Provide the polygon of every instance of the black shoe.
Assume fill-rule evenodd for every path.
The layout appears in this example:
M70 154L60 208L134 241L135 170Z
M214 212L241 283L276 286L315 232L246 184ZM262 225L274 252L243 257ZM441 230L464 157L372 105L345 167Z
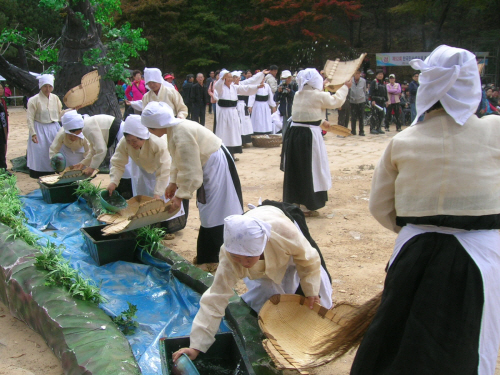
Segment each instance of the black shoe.
M365 136L365 133L360 133L359 136Z
M356 135L356 131L351 131L352 136L353 135Z
M378 134L385 134L385 132L380 129L381 130L377 130Z
M389 132L390 130L390 128L389 127L385 127L385 131Z
M370 134L375 134L375 135L379 134L377 130L373 129L374 130L370 130Z

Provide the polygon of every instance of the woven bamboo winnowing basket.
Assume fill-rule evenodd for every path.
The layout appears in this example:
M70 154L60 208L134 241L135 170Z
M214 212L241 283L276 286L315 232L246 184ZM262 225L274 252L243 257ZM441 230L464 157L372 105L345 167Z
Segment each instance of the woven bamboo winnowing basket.
M335 92L344 85L344 82L351 79L355 72L361 65L363 61L366 56L366 53L362 53L358 59L349 61L340 61L340 59L332 60L327 60L324 69L327 78L327 82L325 86L330 92Z
M64 102L68 108L80 108L85 107L94 103L98 98L100 90L100 81L101 77L97 70L91 72L84 75L81 80L81 84L69 90L66 94L63 99Z
M267 135L252 135L252 143L254 147L264 147L268 148L273 147L277 147L281 145L283 141L283 138L281 134L271 134Z
M132 198L127 201L127 207L114 214L104 214L99 216L98 220L107 224L101 231L104 236L122 233L167 220L177 214L180 209L170 213L171 202L164 203L163 199L157 199L146 196L139 195Z
M326 131L343 137L347 137L352 135L352 133L350 129L345 127L341 125L334 124L330 124L330 126L326 128L323 128L323 126L321 126L322 129Z
M53 185L73 182L89 178L93 178L100 172L96 169L90 176L85 175L82 170L73 170L72 167L67 167L59 174L48 175L40 177L39 181L47 185Z
M338 329L345 323L350 315L356 310L356 306L345 303L337 304L334 308L329 310L316 303L312 309L305 303L306 298L301 295L275 295L266 302L259 313L259 325L267 338L263 342L264 347L279 369L296 369L302 374L309 374L304 369L320 366L332 360L336 355L318 356L315 347L321 342L333 336Z

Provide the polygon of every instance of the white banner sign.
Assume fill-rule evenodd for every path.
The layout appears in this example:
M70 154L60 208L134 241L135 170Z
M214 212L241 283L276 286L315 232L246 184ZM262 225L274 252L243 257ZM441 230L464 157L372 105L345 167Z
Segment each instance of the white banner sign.
M430 52L403 52L401 53L377 53L376 56L377 66L407 66L411 60L415 59L419 59L423 60L430 55ZM485 58L490 54L487 52L474 52L475 55L480 58Z

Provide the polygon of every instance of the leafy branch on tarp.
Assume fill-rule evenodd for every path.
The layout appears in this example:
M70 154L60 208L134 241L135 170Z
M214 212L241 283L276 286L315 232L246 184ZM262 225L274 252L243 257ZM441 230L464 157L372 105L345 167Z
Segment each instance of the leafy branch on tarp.
M136 314L138 310L137 306L132 304L127 301L129 308L121 312L121 314L111 319L115 323L124 335L130 335L134 333L136 328L139 327L139 323L133 319L137 318Z

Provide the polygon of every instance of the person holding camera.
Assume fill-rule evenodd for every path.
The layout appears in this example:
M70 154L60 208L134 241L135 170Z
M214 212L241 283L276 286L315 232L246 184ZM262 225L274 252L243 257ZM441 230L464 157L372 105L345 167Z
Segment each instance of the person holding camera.
M373 120L370 126L370 134L386 134L381 128L385 115L384 110L386 106L386 102L388 101L387 90L386 86L384 82L384 73L382 70L378 70L376 74L376 79L371 82L369 95L370 99L373 112L374 110L374 114L372 117Z
M291 115L293 100L296 91L293 89L292 82L292 73L288 70L284 70L281 74L282 83L279 86L275 94L275 102L279 104L278 108L281 115L286 122Z

